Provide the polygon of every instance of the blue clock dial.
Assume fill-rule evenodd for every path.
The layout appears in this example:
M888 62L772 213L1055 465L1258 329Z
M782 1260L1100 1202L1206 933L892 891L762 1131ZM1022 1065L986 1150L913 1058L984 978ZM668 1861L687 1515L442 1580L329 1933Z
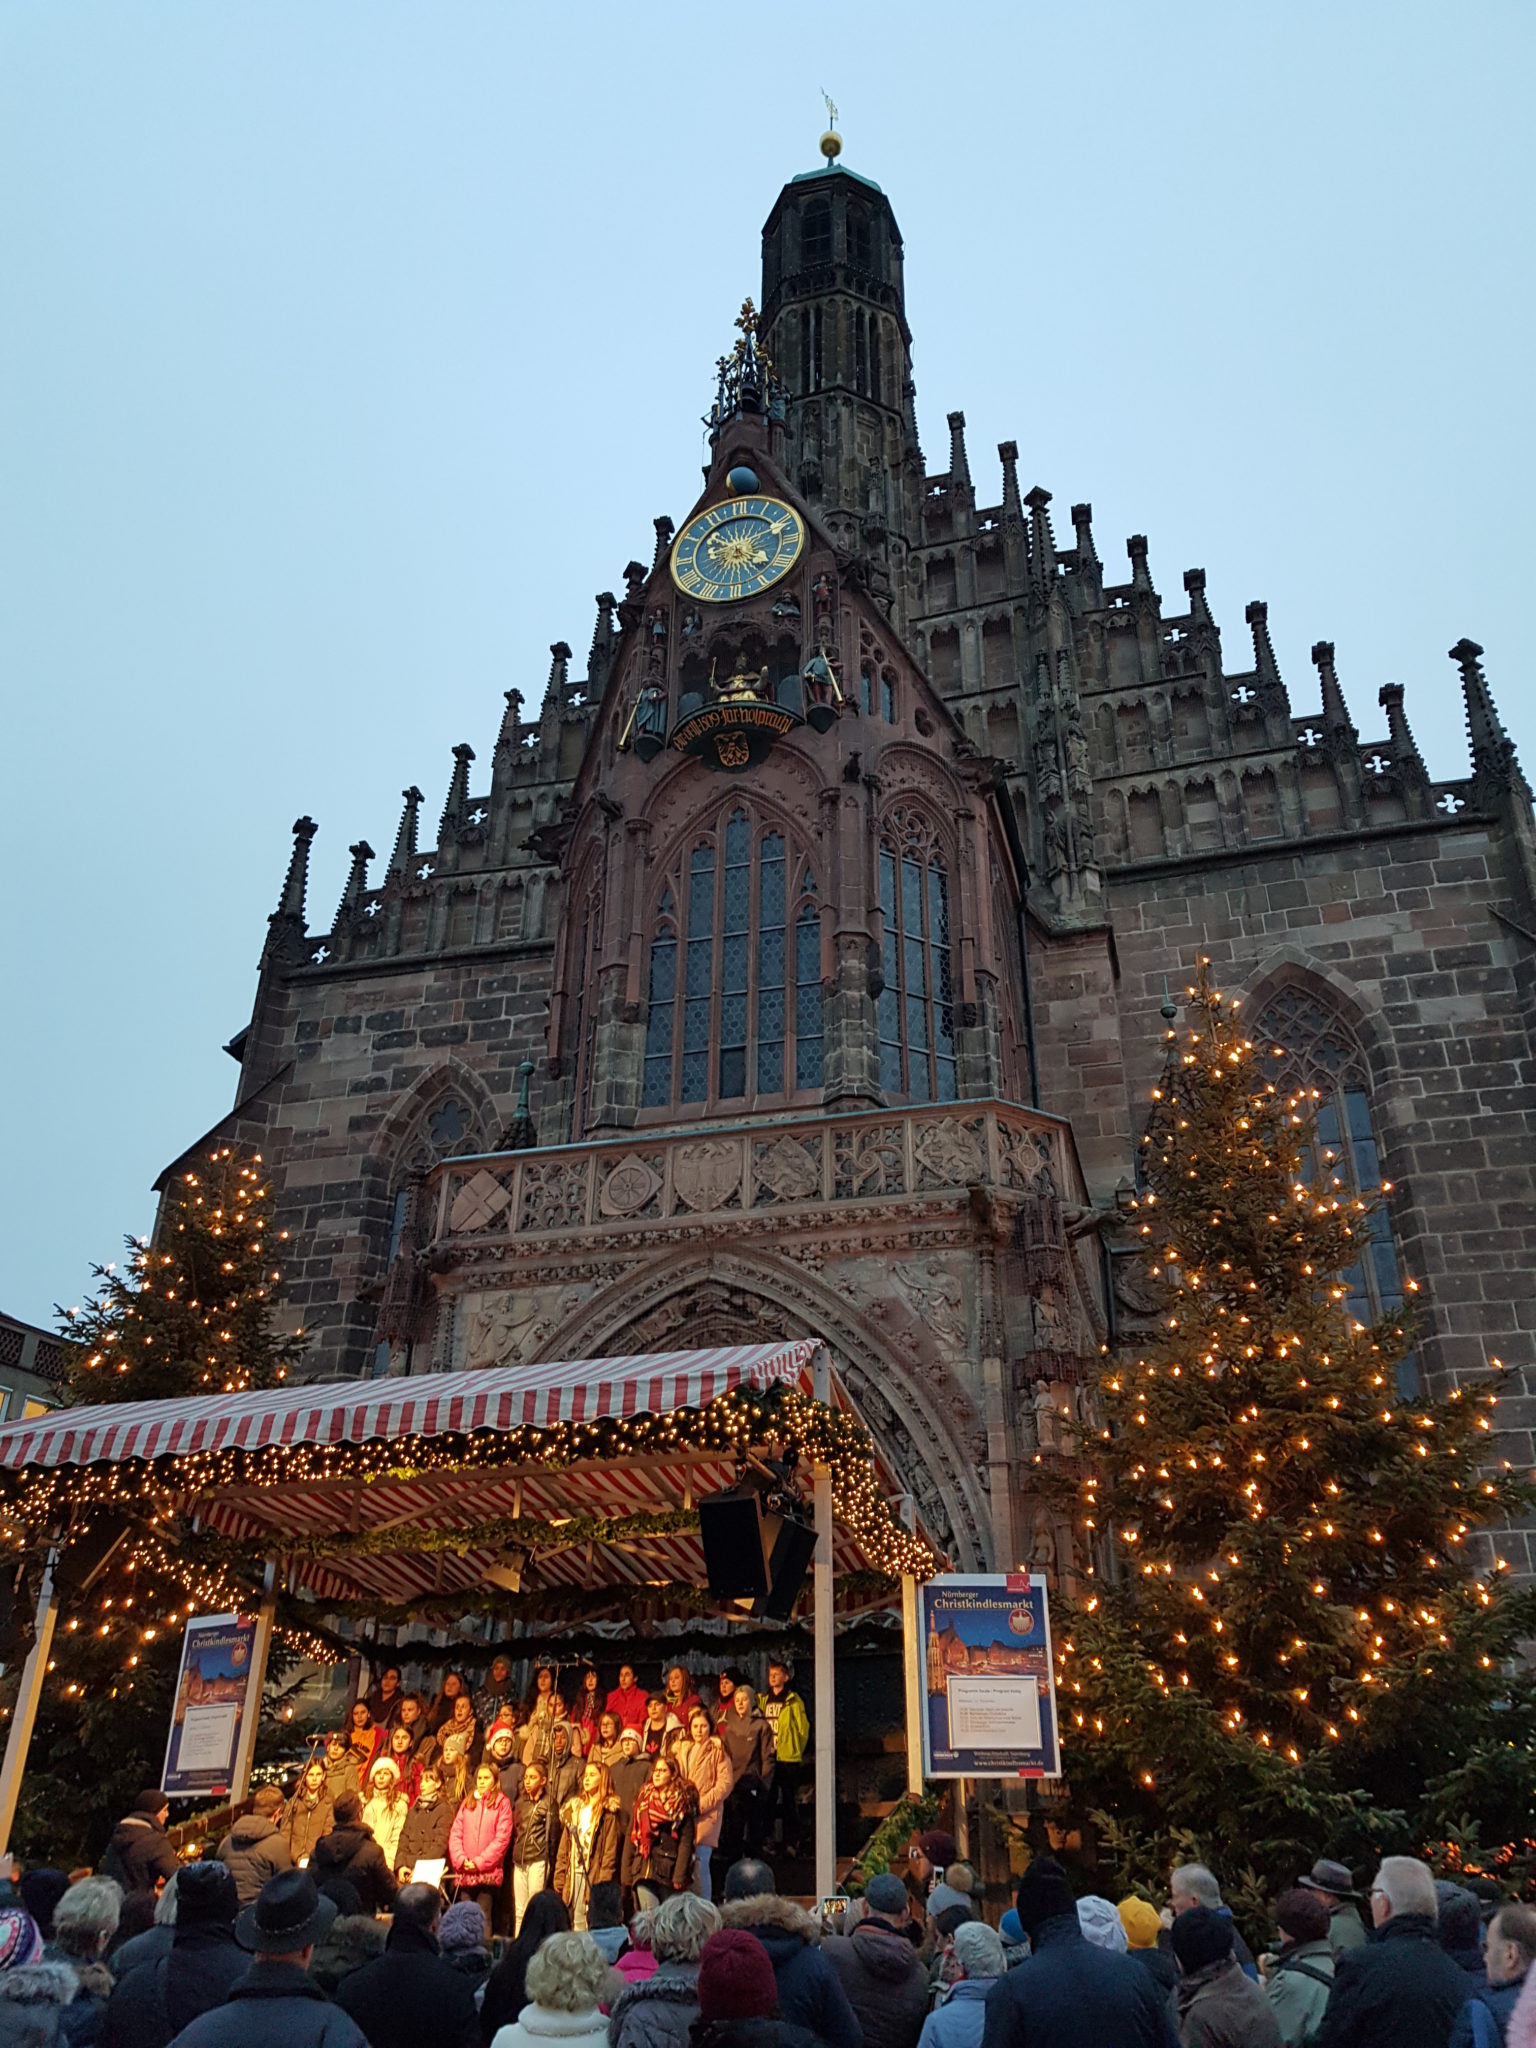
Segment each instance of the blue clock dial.
M727 498L697 515L678 535L671 555L671 573L678 588L692 598L712 603L728 603L752 596L776 583L795 565L805 547L805 524L790 505L771 497L750 495Z

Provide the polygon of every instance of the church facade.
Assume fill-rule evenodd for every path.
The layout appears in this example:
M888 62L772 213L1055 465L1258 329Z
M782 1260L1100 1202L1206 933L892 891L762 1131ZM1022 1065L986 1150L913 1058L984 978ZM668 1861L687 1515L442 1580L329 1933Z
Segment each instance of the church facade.
M997 486L978 495L959 412L937 474L921 455L896 216L879 187L832 162L786 185L763 228L762 298L720 374L706 486L680 527L658 518L652 552L600 598L584 676L558 642L537 719L510 690L486 774L459 745L434 837L412 786L386 863L361 839L335 916L318 927L305 897L312 821L303 818L264 949L234 1107L211 1134L257 1144L274 1168L294 1246L286 1292L318 1377L402 1373L821 1333L925 1519L961 1568L1066 1567L1066 1540L1029 1485L1035 1461L1071 1451L1097 1361L1142 1312L1123 1223L1170 998L1202 958L1324 1093L1324 1132L1361 1185L1395 1185L1351 1290L1362 1312L1393 1306L1417 1280L1415 1372L1438 1384L1484 1364L1536 1365L1536 842L1530 795L1470 640L1451 650L1466 705L1471 775L1438 778L1419 755L1397 685L1363 741L1326 641L1299 708L1277 668L1262 602L1247 605L1244 652L1230 661L1197 568L1165 607L1143 536L1108 570L1084 502L1061 521L1004 442ZM1517 1395L1501 1410L1515 1457L1529 1461L1536 1403Z

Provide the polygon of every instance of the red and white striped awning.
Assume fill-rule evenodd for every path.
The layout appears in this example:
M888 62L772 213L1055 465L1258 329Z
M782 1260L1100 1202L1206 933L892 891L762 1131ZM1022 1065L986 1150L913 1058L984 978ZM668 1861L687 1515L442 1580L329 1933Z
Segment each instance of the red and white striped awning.
M377 1603L380 1609L425 1600L450 1617L457 1596L505 1586L512 1554L523 1556L521 1585L547 1610L567 1593L590 1615L595 1597L614 1615L636 1617L668 1587L708 1582L698 1527L636 1527L611 1540L567 1542L559 1532L568 1525L637 1517L665 1523L738 1477L732 1453L688 1443L626 1455L623 1449L552 1463L524 1446L499 1463L489 1440L497 1434L703 1409L736 1389L791 1385L810 1395L818 1341L803 1341L538 1364L366 1383L300 1384L260 1393L64 1410L0 1429L0 1474L21 1486L27 1473L111 1464L143 1466L142 1495L177 1520L209 1528L282 1562L288 1583L318 1601ZM302 1458L288 1474L282 1452L384 1442L402 1444L400 1464L372 1458L367 1477L317 1477ZM834 1516L834 1571L844 1579L876 1568L868 1546L840 1516ZM469 1464L412 1459L406 1443L474 1436L479 1443ZM871 1440L875 1486L888 1505L905 1487ZM496 1523L544 1527L527 1549L508 1547ZM153 1469L149 1461L192 1457L201 1470ZM857 1417L833 1371L829 1399ZM260 1474L244 1472L241 1452L260 1458ZM423 1548L412 1531L447 1539ZM218 1477L202 1460L224 1452ZM795 1483L803 1495L811 1477L802 1464Z
M802 1381L809 1392L811 1360L818 1346L810 1339L783 1343L557 1362L429 1375L407 1380L294 1384L265 1392L65 1409L0 1429L0 1469L83 1465L282 1445L355 1444L375 1439L466 1434L702 1408L738 1386Z

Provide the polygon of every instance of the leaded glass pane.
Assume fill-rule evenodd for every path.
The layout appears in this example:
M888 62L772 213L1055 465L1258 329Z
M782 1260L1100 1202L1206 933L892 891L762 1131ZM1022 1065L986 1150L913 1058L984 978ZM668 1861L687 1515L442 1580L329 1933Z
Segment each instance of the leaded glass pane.
M724 885L724 931L729 932L744 932L748 929L750 908L750 871L748 866L731 864L726 867Z
M695 849L691 857L690 872L688 930L690 938L706 937L713 932L714 902L714 853L712 848L704 846Z
M889 1094L900 1094L903 1089L900 1045L881 1039L881 1087Z
M888 931L894 925L896 913L895 857L889 849L882 846L879 859L881 902L882 909Z
M782 986L766 987L760 988L757 1007L758 1021L758 1032L760 1040L781 1038L784 1034L785 1016L785 995Z
M707 1073L707 1053L685 1053L682 1063L682 1085L681 1100L686 1103L705 1100Z
M784 980L785 958L785 934L781 928L776 930L766 930L762 932L759 946L759 983L761 987L782 986Z
M922 932L922 865L914 855L904 855L901 863L902 899L901 921L903 932L908 935L920 937Z
M732 1048L722 1047L720 1066L720 1094L723 1099L738 1098L746 1094L746 1055L744 1046Z
M659 938L653 943L649 989L652 1005L670 1001L674 993L676 958L676 942L670 938Z
M894 686L889 678L882 677L881 686L881 697L882 715L885 721L891 723L895 723L895 697Z
M707 997L712 981L713 947L709 940L689 939L686 951L686 992L689 997Z
M642 1105L646 1107L666 1106L671 1098L671 1061L669 1052L665 1057L647 1057L645 1061Z
M722 942L722 988L728 992L744 992L747 985L748 939L745 933L728 935Z
M936 1100L948 1102L957 1100L957 1068L955 1059L941 1057L936 1061L937 1075Z
M684 1047L687 1052L699 1052L707 1049L709 1042L709 1021L710 1005L707 999L687 1001L684 1006Z

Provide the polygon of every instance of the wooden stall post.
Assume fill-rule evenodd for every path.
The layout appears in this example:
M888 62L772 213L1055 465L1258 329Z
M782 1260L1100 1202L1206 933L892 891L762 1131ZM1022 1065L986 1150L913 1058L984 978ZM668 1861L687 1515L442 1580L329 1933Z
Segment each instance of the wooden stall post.
M34 1624L33 1646L23 1666L0 1773L0 1844L8 1849L17 1809L21 1784L47 1669L57 1617L55 1570L59 1554L56 1549L50 1549L44 1566Z
M830 1895L836 1886L835 1815L836 1811L833 1524L830 1468L821 1462L813 1465L813 1495L816 1544L813 1569L814 1681L815 1730L814 1745L815 1881L818 1898ZM820 1346L813 1361L813 1393L818 1402L831 1402L830 1359L826 1346Z

